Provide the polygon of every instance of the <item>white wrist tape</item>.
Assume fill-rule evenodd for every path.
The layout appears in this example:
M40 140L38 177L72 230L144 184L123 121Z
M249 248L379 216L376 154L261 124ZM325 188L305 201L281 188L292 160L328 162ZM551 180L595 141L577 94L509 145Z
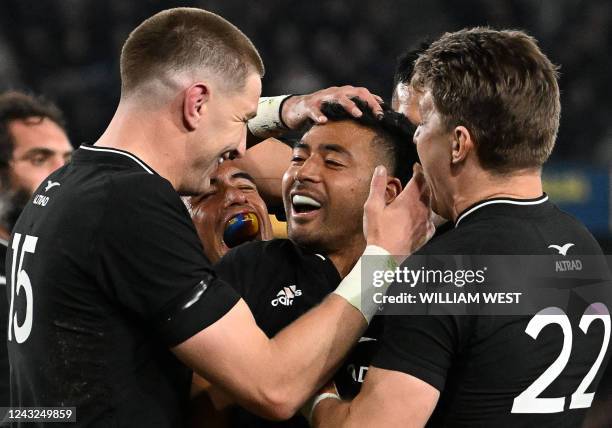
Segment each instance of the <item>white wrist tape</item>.
M283 122L281 116L281 109L283 101L293 95L280 95L282 96L268 97L260 97L258 104L257 114L255 118L249 120L247 126L252 134L260 138L267 138L274 135L275 131L288 129Z
M327 392L318 395L314 398L310 412L308 420L311 425L312 425L312 420L316 406L322 401L326 399L331 398L341 401L342 400L340 396L339 395L334 393Z
M385 294L391 283L384 282L381 286L374 287L372 272L377 271L394 270L397 266L395 259L384 248L373 245L368 245L363 254L349 273L342 281L336 289L334 293L342 297L362 313L367 322L369 323L378 310L379 304L375 303L374 294L379 293Z

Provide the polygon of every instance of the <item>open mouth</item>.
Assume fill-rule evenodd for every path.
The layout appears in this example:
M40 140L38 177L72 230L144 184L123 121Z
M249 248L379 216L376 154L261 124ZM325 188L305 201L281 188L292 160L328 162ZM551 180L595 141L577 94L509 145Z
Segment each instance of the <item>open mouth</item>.
M321 207L321 203L312 198L308 196L296 194L291 198L294 213L299 214L305 214L312 213L319 210Z
M226 223L223 236L223 242L228 248L232 248L246 242L254 240L260 236L260 223L255 213L248 212L246 213L239 213L230 218Z

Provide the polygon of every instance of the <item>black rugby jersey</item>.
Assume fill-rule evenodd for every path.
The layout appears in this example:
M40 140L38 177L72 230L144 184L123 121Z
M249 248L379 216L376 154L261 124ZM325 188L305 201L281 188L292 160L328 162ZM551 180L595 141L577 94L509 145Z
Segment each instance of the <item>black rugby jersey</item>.
M594 302L585 302L572 293L577 284L569 281L569 296L566 312L556 318L571 322L571 332L542 314L532 325L531 333L538 323L540 330L534 337L526 333L527 326L536 316L460 316L446 315L386 316L380 351L374 358L373 366L407 373L424 381L441 391L440 398L427 426L437 427L580 427L588 406L575 403L572 398L593 367L598 369L584 391L588 393L595 391L610 357L610 349L603 346L608 335L601 320L592 321L586 333L578 327ZM568 255L601 255L601 248L583 225L554 206L545 195L533 200L496 199L483 201L471 207L459 216L454 229L431 241L418 252L423 255L555 255L564 253ZM559 355L563 349L570 353L566 363ZM604 357L597 368L599 355Z
M310 252L300 248L288 239L275 239L270 241L255 241L244 244L229 251L215 266L215 270L221 279L231 284L248 304L259 326L270 338L310 309L320 303L330 292L334 291L341 281L341 277L330 259L323 255ZM346 398L352 398L357 394L364 379L370 362L376 351L376 341L382 326L381 321L376 316L359 342L335 375L334 380L341 395ZM258 417L240 408L235 408L231 413L231 423L233 427L308 427L307 422L300 414L285 422L272 422Z
M6 339L7 339L8 305L6 286L5 261L8 242L0 238L0 407L8 407L10 403L9 372L10 368L9 366L8 353ZM2 416L0 417L1 422Z
M239 298L233 289L216 278L203 250L187 210L172 185L134 155L120 150L83 145L73 155L70 163L52 174L36 191L14 227L6 262L10 314L17 320L8 327L8 347L11 366L11 397L13 406L76 406L76 426L115 427L183 427L192 374L169 350L216 321L237 303Z

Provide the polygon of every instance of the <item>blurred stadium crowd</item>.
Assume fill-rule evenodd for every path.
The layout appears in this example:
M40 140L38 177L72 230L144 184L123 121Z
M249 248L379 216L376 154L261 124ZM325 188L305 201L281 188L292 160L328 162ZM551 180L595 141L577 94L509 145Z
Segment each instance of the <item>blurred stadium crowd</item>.
M256 44L261 51L267 67L264 94L303 93L326 86L349 83L366 86L386 98L390 95L395 58L405 49L427 37L469 26L487 24L495 27L520 28L527 30L539 40L544 51L561 67L562 123L555 158L601 162L612 160L612 109L610 76L612 72L612 3L607 0L517 0L513 1L465 0L460 3L449 0L330 0L315 2L276 0L206 0L186 2L167 0L126 1L120 0L3 0L0 11L0 91L10 88L29 89L44 93L57 102L67 115L70 135L74 143L95 139L111 116L119 94L118 52L130 29L146 17L162 9L182 5L192 5L218 12L239 26Z
M95 141L112 115L119 95L118 52L129 31L143 19L162 9L178 6L197 6L219 13L237 25L253 40L261 52L267 68L263 94L305 93L325 86L347 84L362 85L388 99L391 94L393 69L398 55L426 38L435 38L443 32L478 25L488 25L498 28L521 28L535 36L548 56L561 67L562 117L557 147L552 157L553 161L581 163L585 175L591 166L602 168L612 162L612 85L609 80L612 73L612 2L605 0L465 0L459 3L449 0L331 0L312 2L277 0L205 0L195 1L149 0L128 1L118 0L4 0L0 6L0 90L23 89L42 93L56 102L66 113L69 135L74 145Z

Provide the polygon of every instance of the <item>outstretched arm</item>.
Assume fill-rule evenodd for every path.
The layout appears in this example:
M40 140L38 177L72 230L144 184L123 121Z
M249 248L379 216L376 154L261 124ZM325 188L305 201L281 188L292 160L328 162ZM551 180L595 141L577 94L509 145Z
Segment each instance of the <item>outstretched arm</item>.
M383 290L360 284L360 275L349 274L334 292L320 304L270 339L258 328L252 315L245 302L241 300L222 318L173 349L179 358L207 379L230 392L242 406L263 416L276 419L286 419L293 415L300 405L319 388L337 368L341 360L361 335L377 308L366 295ZM385 248L393 254L411 254L433 234L433 226L430 221L429 194L421 174L416 174L397 199L389 205L385 205L386 172L383 167L378 167L372 181L370 196L364 208L364 228L369 246L365 251L371 251L375 246ZM389 257L383 260L386 268ZM355 269L360 269L359 261Z
M247 138L247 146L250 147L268 138L277 137L291 130L299 130L309 121L320 124L324 123L328 120L321 111L321 107L324 102L335 102L344 106L346 110L356 117L360 117L362 113L350 98L358 97L367 102L376 114L382 114L382 109L380 105L383 101L381 97L370 93L366 88L347 86L326 88L307 95L285 95L274 97L264 97L260 99L256 118L250 120L248 124L249 134Z

